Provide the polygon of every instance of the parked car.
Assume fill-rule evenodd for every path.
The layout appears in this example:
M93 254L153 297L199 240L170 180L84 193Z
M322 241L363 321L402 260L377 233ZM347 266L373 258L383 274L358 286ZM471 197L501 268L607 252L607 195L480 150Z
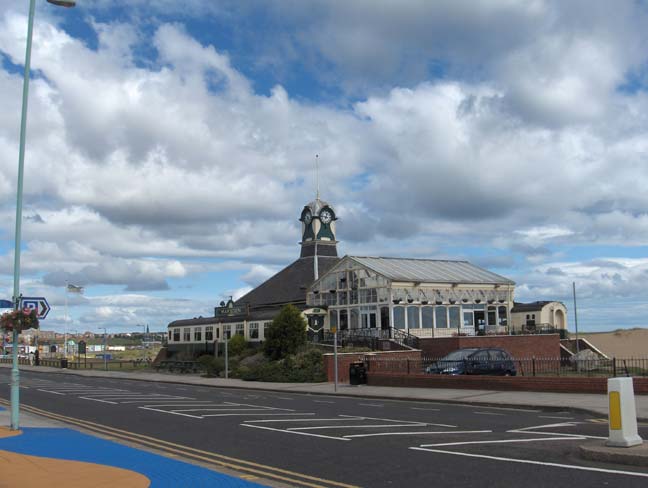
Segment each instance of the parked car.
M517 372L514 361L509 353L503 349L495 348L464 348L453 352L433 363L425 369L426 373L435 374L462 375L494 375L515 376Z

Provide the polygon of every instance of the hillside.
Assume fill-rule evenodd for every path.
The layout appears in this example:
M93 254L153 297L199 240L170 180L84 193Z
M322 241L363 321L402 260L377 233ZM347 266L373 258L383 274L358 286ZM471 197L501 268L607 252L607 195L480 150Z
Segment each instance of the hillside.
M612 332L594 333L580 333L579 337L586 339L608 356L622 358L631 358L648 357L648 329L638 328L633 329L620 329ZM573 332L571 337L574 338Z

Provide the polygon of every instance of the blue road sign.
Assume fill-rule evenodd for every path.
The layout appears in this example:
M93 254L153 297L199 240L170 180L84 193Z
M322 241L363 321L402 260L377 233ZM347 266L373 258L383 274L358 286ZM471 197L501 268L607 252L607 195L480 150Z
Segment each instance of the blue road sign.
M3 299L1 300L0 301L0 309L3 308L14 308L14 305L12 301Z
M21 302L21 309L27 308L30 309L35 309L37 312L39 320L42 320L46 318L50 310L50 307L45 297L22 297Z

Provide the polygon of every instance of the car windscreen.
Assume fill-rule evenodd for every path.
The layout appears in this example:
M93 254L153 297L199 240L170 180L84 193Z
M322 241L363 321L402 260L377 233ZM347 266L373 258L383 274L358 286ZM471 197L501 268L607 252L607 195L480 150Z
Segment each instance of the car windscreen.
M466 359L470 355L476 351L476 349L464 349L462 350L458 350L451 353L447 355L440 360L444 361L454 361Z

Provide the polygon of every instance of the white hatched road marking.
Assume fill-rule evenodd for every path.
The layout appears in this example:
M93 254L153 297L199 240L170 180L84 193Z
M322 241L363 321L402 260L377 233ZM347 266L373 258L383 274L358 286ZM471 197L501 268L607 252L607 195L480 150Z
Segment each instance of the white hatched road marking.
M365 437L384 436L407 435L430 435L453 434L458 434L481 433L492 433L492 430L476 430L474 431L425 431L403 432L389 432L366 434L345 435L344 438L360 438Z
M575 418L573 417L555 416L538 416L538 418L555 419L559 419L572 420Z
M415 421L408 421L389 419L364 416L358 417L359 416L343 415L341 413L340 417L350 417L359 418L367 420L373 420L389 422L397 422L415 424L420 423ZM432 423L427 423L427 425L440 427L457 428L457 425L444 424Z
M137 408L139 408L144 410L148 410L162 413L176 415L193 418L202 420L203 418L202 416L198 416L187 414L181 413L177 413L171 410L165 410L148 407L144 406L141 406Z
M341 437L336 437L317 434L308 433L304 432L290 432L291 434L309 436L336 440L345 441L349 441L352 439L348 439ZM288 432L283 429L278 429L265 426L250 424L252 423L244 423L240 426L254 428L273 431L280 432Z
M65 396L65 393L57 392L55 391L51 391L43 389L38 389L38 391L40 391L54 394L59 395Z
M317 418L301 419L287 419L283 420L279 419L260 420L244 421L247 422L255 423L270 422L310 422L333 421L352 421L357 419L361 419L363 417L351 417L349 418L327 418L321 419Z
M504 414L491 412L486 412L474 411L473 414L483 415L500 416L504 416Z
M415 427L419 426L423 427L428 425L424 423L414 424L391 424L387 425L383 424L377 425L336 425L320 426L298 427L287 428L286 430L292 431L297 430L307 430L330 429L335 429L344 428L348 429L359 428L382 428L405 427Z
M482 444L514 443L535 442L549 441L572 440L583 440L586 438L581 436L579 437L546 437L534 439L509 439L501 440L479 441L456 442L450 443L428 444L422 445L419 447L430 447L453 446L465 445Z
M90 398L83 397L79 397L79 398L87 400L100 402L104 403L113 404L115 405L119 403L105 400Z
M237 416L279 416L302 415L315 415L315 413L305 413L301 412L285 413L267 413L267 411L262 411L258 413L245 413L239 414L240 413L217 414L207 414L202 417L216 417Z
M434 408L427 408L411 407L412 410L429 411L440 411L440 409Z
M414 450L453 455L493 460L497 461L517 463L538 465L568 469L597 472L611 474L615 474L639 477L644 477L648 478L648 473L631 472L627 471L599 468L574 465L537 461L525 459L518 459L476 454L457 452L444 450L416 447L410 447L409 449Z

